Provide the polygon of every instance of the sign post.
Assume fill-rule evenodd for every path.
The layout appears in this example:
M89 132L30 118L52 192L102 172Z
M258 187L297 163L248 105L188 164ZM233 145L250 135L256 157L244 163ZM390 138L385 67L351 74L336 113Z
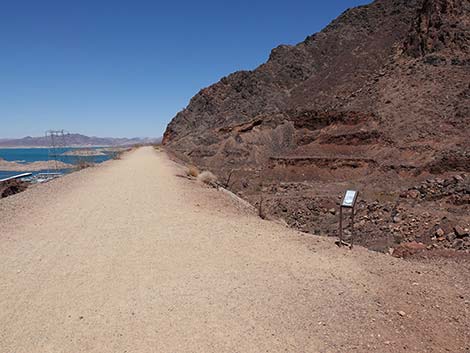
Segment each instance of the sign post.
M340 246L344 245L349 246L350 250L353 246L354 236L354 223L355 207L358 195L358 191L352 190L347 190L343 198L343 200L340 206L339 218L339 240L338 245ZM352 242L348 243L343 240L343 209L351 209L351 241Z

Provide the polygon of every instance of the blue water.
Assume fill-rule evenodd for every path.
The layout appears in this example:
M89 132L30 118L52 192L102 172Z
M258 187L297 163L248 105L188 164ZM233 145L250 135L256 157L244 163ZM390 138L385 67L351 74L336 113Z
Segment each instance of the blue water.
M85 160L94 163L100 163L110 159L113 155L93 156L88 157L78 156L62 156L61 154L71 150L75 150L78 148L65 148L58 150L53 153L47 148L11 148L7 149L0 149L0 158L1 158L7 161L14 161L20 163L29 163L37 161L47 161L50 159L55 159L70 164L77 164L77 162ZM6 178L15 175L19 174L19 172L11 171L0 171L0 179ZM45 170L40 172L46 172Z

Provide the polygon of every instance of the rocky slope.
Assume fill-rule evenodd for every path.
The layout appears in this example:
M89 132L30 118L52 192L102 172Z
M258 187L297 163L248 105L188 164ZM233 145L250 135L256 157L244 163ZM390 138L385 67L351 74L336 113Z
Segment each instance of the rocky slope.
M406 191L435 176L450 178L456 173L464 179L470 170L470 2L466 0L377 0L371 4L348 10L321 32L310 36L296 46L280 46L273 50L267 63L254 70L234 73L212 86L201 90L191 101L189 105L172 120L165 133L164 144L179 158L212 170L224 180L231 174L229 187L254 203L258 202L261 194L268 213L281 216L293 225L310 232L335 234L337 217L324 224L330 209L337 207L338 199L345 187L359 188L366 203L386 201L413 210L418 200L399 197ZM467 228L469 204L466 200L457 210L443 202L432 222L439 222L444 217ZM379 226L374 225L373 233L380 235L376 244L369 244L370 237L362 235L367 245L385 248L403 241L395 237L390 229L394 217L389 217ZM428 212L435 213L436 205L420 199L420 205ZM421 231L432 232L439 224L423 225ZM413 240L416 234L412 233L407 240ZM464 188L462 196L470 191Z

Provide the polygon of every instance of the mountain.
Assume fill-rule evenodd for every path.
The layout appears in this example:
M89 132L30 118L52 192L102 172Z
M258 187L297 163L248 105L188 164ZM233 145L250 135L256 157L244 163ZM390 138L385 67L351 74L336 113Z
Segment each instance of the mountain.
M310 232L334 234L336 222L325 221L325 210L336 207L342 192L348 187L359 188L366 202L373 202L385 195L396 204L398 195L427 177L449 173L468 173L470 169L470 3L466 0L377 0L370 4L347 10L322 31L309 36L302 42L294 46L282 45L272 50L268 61L253 71L240 71L223 78L215 84L202 90L192 98L186 109L177 114L167 127L163 141L168 150L181 159L212 171L225 180L230 174L231 188L254 203L262 196L264 205L270 212L287 220L289 224ZM387 222L387 231L374 228L370 232L384 235L373 245L381 246L395 240ZM469 218L443 212L455 222L470 222ZM423 227L421 236L432 239L430 227ZM414 240L414 233L403 237ZM302 218L299 214L311 215Z
M147 138L111 138L91 137L79 134L66 134L63 139L59 143L68 146L84 147L87 146L121 146L152 143L158 143L161 139ZM0 147L46 147L50 146L51 142L50 138L42 137L34 137L28 136L20 139L0 139Z

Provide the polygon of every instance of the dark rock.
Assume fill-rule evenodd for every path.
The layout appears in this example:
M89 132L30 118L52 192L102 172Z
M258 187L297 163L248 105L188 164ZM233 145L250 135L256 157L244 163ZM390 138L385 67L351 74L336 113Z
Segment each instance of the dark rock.
M463 245L464 243L462 239L457 239L453 242L452 246L454 249L459 250L463 249Z
M461 238L466 237L470 235L468 230L464 229L460 226L456 226L455 228L454 226L454 232L458 238Z
M454 241L456 237L455 233L451 233L447 234L446 238L449 242L453 242Z

